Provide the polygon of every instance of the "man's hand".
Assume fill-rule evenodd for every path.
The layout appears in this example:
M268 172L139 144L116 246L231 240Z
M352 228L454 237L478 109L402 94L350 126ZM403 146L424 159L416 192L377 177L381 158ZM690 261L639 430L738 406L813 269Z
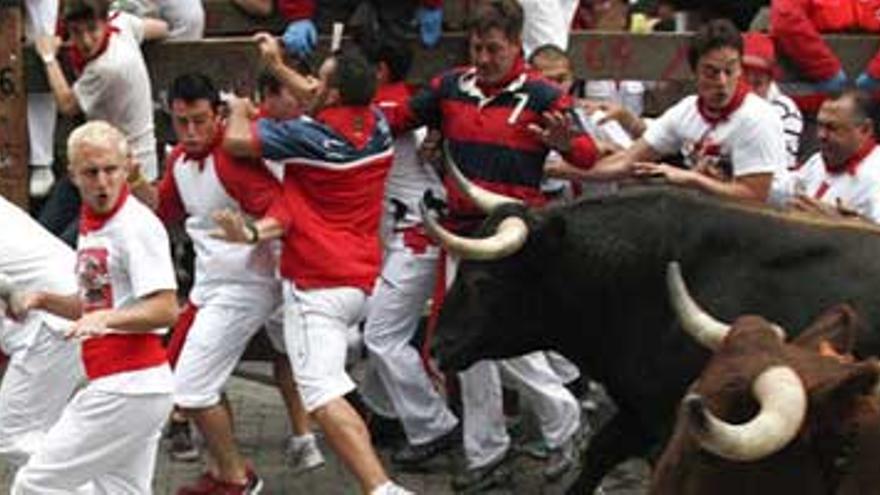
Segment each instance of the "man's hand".
M645 125L641 119L624 106L615 103L591 100L581 100L580 105L591 115L601 111L602 116L595 124L600 126L612 120L616 120L630 136L639 137L644 133Z
M801 194L797 194L790 200L789 205L795 210L817 214L829 217L835 217L837 218L859 216L856 212L844 205L838 197L835 205L829 204L807 195Z
M315 26L311 19L304 19L290 23L287 27L282 38L286 51L292 55L302 58L308 56L315 49L317 38L317 31Z
M107 328L107 322L113 310L97 310L85 314L78 320L65 332L65 339L78 339L82 340L90 338L104 335L110 332Z
M25 293L21 291L16 287L12 278L5 274L0 274L0 301L5 306L5 310L8 316L13 319L18 321L22 321L31 309L38 308L41 300L41 293L36 292L30 293Z
M557 111L543 112L544 125L543 127L533 124L529 124L528 130L549 147L563 153L567 153L571 148L571 141L574 136L573 125L572 119L570 115Z
M253 40L257 42L260 55L264 63L271 69L279 66L284 65L283 52L280 44L277 38L273 35L267 32L259 32L253 35Z
M227 105L229 108L231 114L236 114L243 115L249 119L249 120L255 118L258 114L258 110L249 98L245 98L232 95L227 98Z
M248 229L244 218L240 212L228 209L215 211L212 216L214 220L218 224L218 229L212 230L209 234L211 237L235 243L249 243L253 242L253 233Z

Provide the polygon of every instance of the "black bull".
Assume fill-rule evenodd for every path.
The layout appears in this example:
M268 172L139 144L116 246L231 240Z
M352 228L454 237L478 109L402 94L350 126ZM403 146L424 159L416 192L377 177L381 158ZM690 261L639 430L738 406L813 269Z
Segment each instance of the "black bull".
M864 318L869 331L860 337L855 350L861 356L880 354L880 230L853 222L843 225L733 203L691 191L665 186L645 186L625 189L611 196L583 200L569 205L531 210L518 205L504 205L492 213L482 229L491 233L502 219L513 214L525 219L530 231L525 245L514 254L495 261L463 261L439 316L434 351L444 369L463 369L481 359L510 357L547 348L561 352L592 378L604 384L620 411L594 438L585 453L582 474L571 490L589 494L612 467L631 456L643 456L672 429L677 403L711 355L681 329L667 301L665 274L668 261L678 259L693 295L712 314L730 320L741 314L759 314L790 329L803 329L824 309L841 302L850 303Z

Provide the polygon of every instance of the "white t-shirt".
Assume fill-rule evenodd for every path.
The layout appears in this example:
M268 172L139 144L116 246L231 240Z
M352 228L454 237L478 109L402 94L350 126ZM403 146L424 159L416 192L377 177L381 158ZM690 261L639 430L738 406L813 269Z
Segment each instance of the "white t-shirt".
M121 308L132 304L144 297L159 291L176 289L175 274L171 257L169 241L165 228L152 211L131 195L120 208L100 229L79 235L77 250L78 261L77 268L81 299L86 308ZM158 366L103 376L92 381L90 386L103 391L130 394L170 393L174 390L170 366L166 363ZM165 333L166 329L157 329L154 333Z
M767 95L767 100L779 115L783 125L784 138L787 154L789 160L787 164L789 168L793 167L797 162L800 143L800 138L803 128L803 118L799 109L793 100L789 97L781 92L776 83L771 83Z
M24 211L0 196L0 230L7 235L0 235L0 273L10 276L16 287L24 292L43 291L68 295L76 293L77 287L74 271L76 258L73 250L38 224ZM41 323L59 332L66 330L70 325L69 321L42 311L32 311L22 323L0 316L0 345L8 355L32 344Z
M185 228L192 241L195 252L195 282L189 295L190 300L199 307L210 299L215 303L248 307L261 303L253 299L265 299L265 289L280 292L280 282L276 276L278 262L277 257L278 243L264 242L253 245L231 243L211 237L210 232L218 228L211 214L223 209L242 210L240 202L230 194L233 181L242 182L247 180L249 176L235 176L231 172L256 165L244 163L223 168L229 176L225 176L217 166L217 159L228 159L215 152L204 158L201 165L181 154L170 165L170 169L164 173L172 175L179 197L188 216L185 221Z
M126 135L134 157L139 164L142 172L150 181L158 178L158 171L150 79L140 46L144 36L143 22L135 16L121 12L112 14L110 24L119 30L111 35L106 50L93 60L89 61L73 87L78 103L89 120L105 120L117 127Z
M770 104L755 94L748 93L740 106L725 119L715 124L708 123L698 111L696 95L687 96L649 125L643 137L649 146L661 155L668 155L680 150L688 167L703 162L714 165L736 177L767 173L773 174L773 184L771 188L771 203L773 199L773 191L781 188L781 184L787 182L787 157L781 120Z
M880 223L880 147L875 146L852 172L830 173L826 170L821 154L817 152L812 156L799 168L792 172L793 192L807 195L832 205L840 205L854 211L876 223Z

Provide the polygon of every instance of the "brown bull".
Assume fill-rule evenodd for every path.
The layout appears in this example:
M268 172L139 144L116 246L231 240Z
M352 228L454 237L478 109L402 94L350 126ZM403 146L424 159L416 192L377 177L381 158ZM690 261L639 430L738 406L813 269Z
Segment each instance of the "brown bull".
M864 495L880 493L880 403L875 393L880 372L875 359L855 363L849 355L859 326L854 311L844 304L829 310L791 342L784 341L784 331L759 316L742 316L729 326L706 314L689 296L676 264L672 263L668 275L671 301L685 329L715 353L682 402L674 433L655 470L650 491L651 495L730 494Z

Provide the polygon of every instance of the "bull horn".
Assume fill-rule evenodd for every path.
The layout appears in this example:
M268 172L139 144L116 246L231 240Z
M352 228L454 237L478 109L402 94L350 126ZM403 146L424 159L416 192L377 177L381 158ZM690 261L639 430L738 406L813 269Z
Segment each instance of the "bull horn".
M463 259L476 260L491 260L503 258L518 251L524 244L528 236L528 226L522 218L514 216L505 218L497 227L495 232L491 237L477 239L458 236L442 227L428 210L426 205L422 202L419 206L426 231L444 247L449 252Z
M780 451L794 439L800 429L806 415L807 397L802 381L790 366L778 366L765 369L754 382L752 393L761 406L759 414L745 424L730 424L714 416L705 406L702 397L696 394L689 394L684 401L690 429L695 435L702 448L725 459L742 462L756 461Z
M505 204L522 204L521 200L487 190L477 185L471 181L463 174L453 158L448 146L448 142L444 142L444 155L447 168L453 179L461 192L483 212L489 214L498 207Z
M682 277L679 263L674 261L667 265L667 285L671 304L685 330L701 344L714 351L720 346L730 329L730 325L717 320L702 309L692 298Z

